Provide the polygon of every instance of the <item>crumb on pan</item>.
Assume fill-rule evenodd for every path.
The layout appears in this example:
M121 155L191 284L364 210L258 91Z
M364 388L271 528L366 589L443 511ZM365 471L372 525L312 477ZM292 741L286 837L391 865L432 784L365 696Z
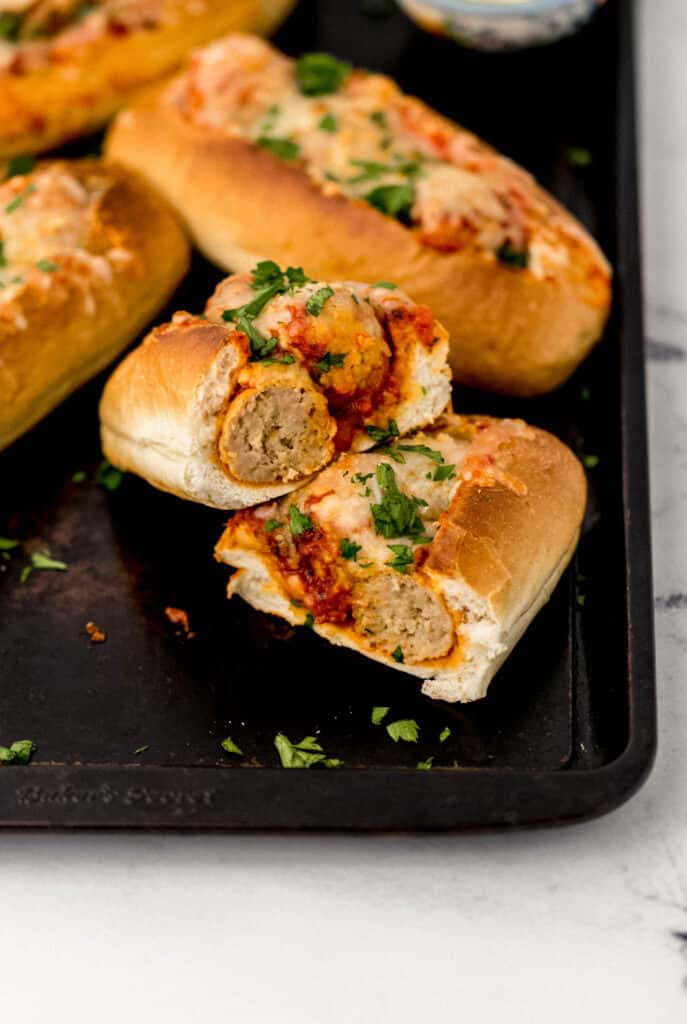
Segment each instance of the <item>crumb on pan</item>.
M169 606L165 608L165 614L170 623L181 628L188 639L194 638L196 633L190 630L188 613L182 609Z
M92 621L88 621L85 626L85 630L88 635L91 642L94 643L104 643L107 639L107 633Z

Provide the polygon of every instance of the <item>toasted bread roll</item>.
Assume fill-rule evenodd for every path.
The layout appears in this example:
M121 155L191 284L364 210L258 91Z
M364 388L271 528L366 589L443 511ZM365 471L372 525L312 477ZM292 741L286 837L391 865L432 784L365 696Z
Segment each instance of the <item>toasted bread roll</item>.
M447 334L427 307L417 305L393 285L374 287L350 282L327 285L307 279L299 268L282 269L266 260L251 273L224 279L208 302L204 319L178 312L171 323L159 327L116 369L105 389L100 409L103 450L113 463L178 496L221 508L240 508L288 493L332 460L337 450L368 448L385 435L391 437L431 422L446 408L450 395Z
M586 484L583 470L571 451L550 434L519 421L448 415L431 429L397 441L390 450L342 455L310 483L286 498L238 513L230 521L216 548L217 559L239 570L230 579L229 595L238 594L258 609L280 616L293 624L310 624L326 639L423 679L423 693L450 702L482 699L493 676L552 591L575 550L585 506Z
M610 303L610 271L601 251L576 220L534 182L529 174L380 75L354 70L325 55L306 55L296 64L256 37L233 34L193 54L185 72L141 98L115 120L107 142L108 156L138 168L170 198L203 253L223 267L241 272L265 256L302 263L307 272L322 280L392 280L433 309L450 333L453 376L471 385L528 396L553 389L568 377L601 335Z
M189 253L185 236L165 202L130 170L89 160L48 162L26 175L18 175L0 184L0 450L8 445L119 354L165 303L188 267Z
M230 30L270 31L292 7L294 0L99 0L86 4L79 0L14 0L1 4L0 27L0 157L44 150L100 126L138 89L172 72L189 49Z

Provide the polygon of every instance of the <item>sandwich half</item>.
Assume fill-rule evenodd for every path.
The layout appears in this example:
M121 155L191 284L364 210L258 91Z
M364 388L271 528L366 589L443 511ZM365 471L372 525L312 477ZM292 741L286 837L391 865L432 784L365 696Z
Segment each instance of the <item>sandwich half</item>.
M100 409L103 452L113 464L183 498L226 509L243 508L288 493L332 461L338 451L363 450L434 421L451 399L447 333L427 307L416 304L389 281L371 286L352 282L326 284L308 279L299 268L280 269L274 262L264 260L249 274L236 275L220 283L201 317L178 312L171 322L157 328L118 367L106 385Z
M229 582L229 596L239 595L257 609L280 616L293 625L309 625L324 638L423 680L422 691L431 698L465 702L484 698L491 679L551 593L575 551L585 508L587 483L581 465L571 451L554 436L519 421L448 414L431 428L367 453L345 453L307 485L287 497L234 515L216 547L216 558L237 570Z

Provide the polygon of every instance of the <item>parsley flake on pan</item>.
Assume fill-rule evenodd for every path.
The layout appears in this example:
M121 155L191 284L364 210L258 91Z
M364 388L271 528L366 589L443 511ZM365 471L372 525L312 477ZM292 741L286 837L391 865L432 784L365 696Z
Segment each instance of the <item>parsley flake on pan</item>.
M393 468L387 463L381 463L376 470L377 481L382 491L382 501L378 504L372 504L371 509L376 533L388 538L409 536L419 543L426 541L425 527L417 509L422 503L421 499L407 497L398 487Z
M570 146L566 152L566 158L569 165L574 168L583 169L590 167L593 161L592 153L586 148L578 146Z
M372 708L371 715L371 722L375 725L380 725L390 710L390 708L388 707L377 706Z
M319 52L313 52L302 55L296 64L296 78L300 90L304 95L313 96L324 95L337 92L348 77L352 69L351 63L338 60L330 54Z
M451 731L450 727L446 726L442 730L439 735L439 742L443 743L451 736Z
M306 736L298 743L292 743L284 733L278 733L274 739L274 744L278 752L283 768L308 768L316 764L323 764L327 767L335 767L342 763L337 759L328 759L322 747L314 736Z
M256 141L258 146L271 152L280 159L287 161L297 160L300 155L300 148L299 144L287 138L280 138L262 135L258 137Z
M226 753L244 756L243 752L234 741L230 737L226 737L220 744L221 747Z
M431 770L433 764L434 754L425 760L417 762L416 768L419 770Z
M133 752L134 756L138 756L146 752L150 749L150 744L145 744L136 748Z
M31 573L35 570L67 571L68 565L64 562L52 559L47 553L38 551L31 554L31 564L24 567L21 573L20 579L22 583L26 582Z
M329 372L332 367L342 368L346 357L346 353L336 353L326 352L323 357L314 364L316 368L325 373Z
M318 317L327 301L334 295L334 290L328 286L324 286L316 291L306 302L306 312L313 316Z
M402 740L406 742L417 742L419 733L419 726L415 720L398 720L387 725L386 730L391 739L395 742Z
M289 523L290 531L293 537L299 537L304 533L314 530L314 525L311 519L307 514L300 511L296 505L292 504L289 509Z
M0 552L6 552L14 549L19 546L19 541L11 538L7 538L0 536Z
M385 444L400 436L400 432L397 423L394 419L389 419L386 427L382 427L371 425L365 425L365 432L378 444Z
M527 250L517 250L508 243L504 243L497 251L496 255L499 261L505 265L520 269L526 269L529 265L529 255Z
M110 492L116 491L121 485L124 475L122 471L115 467L106 459L101 462L95 474L95 482Z
M32 740L19 740L11 744L10 747L0 746L0 765L6 765L10 764L21 765L27 765L30 761L34 752L38 749L36 745Z
M347 538L341 538L339 542L339 548L341 556L345 560L357 561L357 557L358 553L361 549L361 545L351 541Z
M600 464L600 460L599 456L595 455L585 455L582 460L584 465L586 469L592 469L596 468Z

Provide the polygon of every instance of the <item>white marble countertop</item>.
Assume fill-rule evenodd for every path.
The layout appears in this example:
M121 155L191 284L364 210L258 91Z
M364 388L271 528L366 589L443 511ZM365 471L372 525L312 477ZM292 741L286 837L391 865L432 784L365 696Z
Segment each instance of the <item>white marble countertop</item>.
M407 1024L436 1019L517 1024L600 1022L675 1024L687 1020L687 942L674 933L687 932L687 215L687 3L683 0L640 0L641 117L655 572L661 747L652 778L632 801L606 819L562 830L499 836L414 837L88 836L3 835L0 839L0 1007L7 1020L110 1024L139 1020L177 1024L206 1019L298 1024Z

